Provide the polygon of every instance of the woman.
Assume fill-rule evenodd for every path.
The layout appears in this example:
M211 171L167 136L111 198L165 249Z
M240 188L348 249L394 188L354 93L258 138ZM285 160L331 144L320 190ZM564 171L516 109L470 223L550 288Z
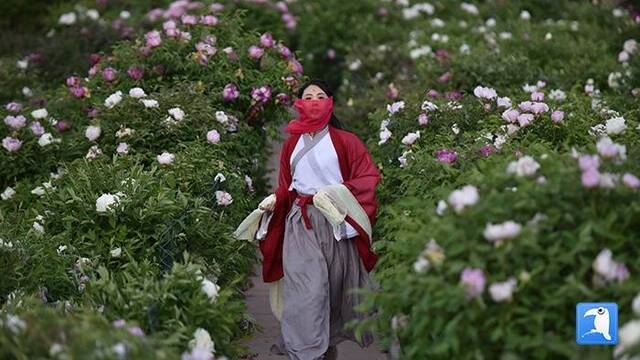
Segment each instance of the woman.
M263 255L263 278L266 283L282 280L282 303L281 328L285 351L291 359L311 360L336 358L336 345L343 340L356 341L362 348L372 343L372 334L366 333L358 342L352 332L344 329L344 323L362 316L352 308L361 302L360 297L351 293L350 289L370 286L369 274L378 259L371 249L371 227L375 219L376 208L375 191L380 175L365 146L355 135L342 129L333 112L333 93L324 81L312 80L301 87L295 105L300 117L288 124L286 130L290 135L284 143L280 159L279 182L274 201L265 203L262 209L271 211L265 237L259 244ZM340 224L333 224L313 203L321 203L321 194L332 201L327 207L345 214Z

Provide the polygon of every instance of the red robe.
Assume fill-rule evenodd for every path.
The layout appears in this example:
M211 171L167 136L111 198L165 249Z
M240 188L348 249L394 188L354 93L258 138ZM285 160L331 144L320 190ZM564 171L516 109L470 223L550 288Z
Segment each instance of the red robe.
M380 175L366 147L355 134L334 127L329 124L329 134L337 154L340 169L344 184L356 198L368 216L372 226L374 225L377 206L375 195L376 187L380 180ZM263 257L263 281L268 282L273 282L283 278L283 267L282 256L285 227L285 220L297 196L296 190L288 190L292 180L290 164L291 155L301 135L294 134L285 140L281 153L278 188L275 193L276 197L276 203L265 239L260 242L260 247ZM367 271L371 271L376 263L377 257L370 247L371 242L368 235L351 217L347 216L346 220L359 234L348 241L355 241L358 252Z

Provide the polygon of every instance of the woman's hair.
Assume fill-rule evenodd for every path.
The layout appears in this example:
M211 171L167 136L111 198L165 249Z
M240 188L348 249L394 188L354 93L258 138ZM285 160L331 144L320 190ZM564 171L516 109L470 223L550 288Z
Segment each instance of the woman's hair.
M328 97L334 97L334 104L335 100L334 94L327 82L319 79L311 79L300 87L297 94L298 98L302 98L305 89L312 85L318 86L319 88L323 90ZM343 129L342 125L335 115L333 112L329 122L329 124L339 129Z

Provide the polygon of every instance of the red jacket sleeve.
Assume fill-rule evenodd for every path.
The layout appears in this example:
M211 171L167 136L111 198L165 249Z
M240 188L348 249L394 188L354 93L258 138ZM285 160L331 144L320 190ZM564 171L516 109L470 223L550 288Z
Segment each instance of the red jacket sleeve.
M347 151L349 167L349 172L348 179L342 183L352 192L367 214L372 225L375 223L375 216L377 208L376 196L375 195L377 185L380 180L380 174L372 158L365 145L354 134L347 142Z

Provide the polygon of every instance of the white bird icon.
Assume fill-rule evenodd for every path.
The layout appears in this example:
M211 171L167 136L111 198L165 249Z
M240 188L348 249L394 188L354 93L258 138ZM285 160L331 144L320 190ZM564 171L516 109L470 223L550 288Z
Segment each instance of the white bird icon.
M602 335L606 340L611 340L611 336L609 332L610 324L610 320L609 311L603 307L599 307L590 309L584 313L584 317L591 316L595 316L594 323L594 328L582 335L583 337L589 334L598 333Z

